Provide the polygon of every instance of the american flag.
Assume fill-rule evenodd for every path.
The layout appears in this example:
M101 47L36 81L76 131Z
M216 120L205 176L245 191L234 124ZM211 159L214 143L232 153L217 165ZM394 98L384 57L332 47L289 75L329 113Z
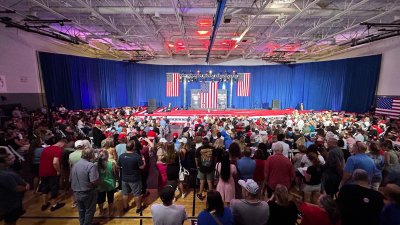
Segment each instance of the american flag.
M213 81L209 82L201 82L200 97L201 108L217 108L218 104L218 82L216 81Z
M179 81L180 77L179 73L167 73L166 91L166 96L168 97L179 96Z
M389 116L391 118L399 118L400 114L400 97L378 97L376 101L376 108L375 112L376 114Z
M239 74L237 85L237 96L249 96L250 92L250 73L245 73L243 74Z

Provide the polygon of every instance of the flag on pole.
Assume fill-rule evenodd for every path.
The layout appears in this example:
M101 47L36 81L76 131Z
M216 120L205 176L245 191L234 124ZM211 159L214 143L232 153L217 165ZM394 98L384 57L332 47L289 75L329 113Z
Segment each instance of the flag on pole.
M250 92L250 73L242 73L244 74L239 74L237 85L237 96L249 96Z
M378 97L376 101L376 108L375 113L381 115L385 115L391 118L393 118L398 119L400 116L400 97Z
M169 97L179 96L179 83L180 77L179 73L167 73L166 91L166 96Z
M218 82L216 81L212 81L210 82L201 82L200 93L200 98L201 108L217 108L218 106Z

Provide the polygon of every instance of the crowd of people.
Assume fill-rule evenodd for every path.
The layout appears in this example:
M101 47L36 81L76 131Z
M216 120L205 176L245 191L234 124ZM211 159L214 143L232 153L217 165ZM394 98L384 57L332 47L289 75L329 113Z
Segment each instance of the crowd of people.
M54 111L43 109L28 115L15 108L10 120L5 122L0 136L0 149L0 217L8 224L15 224L18 218L25 213L22 203L24 192L31 190L41 193L43 202L41 210L56 211L66 205L58 199L60 189L73 190L73 207L78 208L80 225L92 224L97 204L100 217L115 216L114 196L116 191L121 190L124 213L133 207L128 203L131 195L134 200L136 213L140 214L146 206L142 202L149 194L147 183L151 170L156 170L159 194L162 204L151 204L151 211L154 224L182 224L187 218L184 206L178 204L180 199L187 196L189 188L198 186L196 196L199 201L206 201L206 209L198 214L197 224L269 224L300 224L305 225L322 224L343 225L352 224L383 225L400 224L400 166L399 162L400 120L385 118L368 114L359 115L350 113L325 111L321 112L298 112L274 118L264 118L197 116L189 117L183 125L172 125L168 118L153 118L149 115L137 114L144 109L130 107L84 111L73 111L61 106ZM22 172L28 168L29 176ZM150 162L154 158L154 167Z

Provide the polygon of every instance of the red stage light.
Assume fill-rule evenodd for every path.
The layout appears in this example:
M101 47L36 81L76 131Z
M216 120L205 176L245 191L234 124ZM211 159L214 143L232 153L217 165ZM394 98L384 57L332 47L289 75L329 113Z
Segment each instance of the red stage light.
M184 44L181 42L177 42L177 44L178 46L182 46Z
M198 21L198 25L202 27L212 26L211 25L211 20L209 19L202 19Z
M168 44L169 47L174 47L174 44Z

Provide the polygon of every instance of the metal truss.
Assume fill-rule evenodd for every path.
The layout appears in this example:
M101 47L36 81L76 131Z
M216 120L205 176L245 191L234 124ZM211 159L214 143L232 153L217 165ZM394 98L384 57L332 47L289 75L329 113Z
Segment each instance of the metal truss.
M33 3L38 6L55 15L61 18L66 19L70 19L55 11L49 7L48 3L43 2L45 1L33 0L29 0ZM112 43L100 36L94 33L83 26L77 21L76 20L72 22L72 23L80 29L94 36L95 37L104 41L111 45L112 45ZM100 49L96 49L107 55L110 55L115 58L120 58L115 54L114 54L111 52Z
M327 26L332 26L332 22L344 15L345 15L360 7L361 6L370 1L371 0L364 0L352 5L353 1L349 2L345 1L345 7L343 11L328 19L323 22L321 22L321 18L314 22L313 27L307 30L299 35L294 35L294 39L300 39L318 30L319 28ZM281 46L276 50L279 50L283 48L289 44L285 44Z
M310 0L304 1L303 2L303 6L301 9L300 7L296 5L297 8L301 11L294 16L288 21L283 25L278 28L277 30L272 33L268 34L266 39L261 40L260 43L256 44L258 45L252 49L251 48L245 56L245 58L246 58L254 52L257 48L259 46L271 40L277 36L283 30L288 26L294 22L306 11L315 5L319 2L319 0L315 0L311 2L308 1Z
M241 34L236 40L236 45L239 45L244 36L248 33L247 32L251 30L254 26L255 25L258 18L265 8L270 5L273 1L271 0L267 0L269 1L259 1L259 3L260 5L255 4L258 9L257 14L247 23L247 27L245 29ZM229 57L232 52L235 48L236 46L232 47L231 48L226 55L225 58Z
M115 24L114 19L110 17L110 20L109 20L104 17L99 13L92 7L91 0L84 0L86 1L80 0L74 0L76 1L80 4L86 8L91 11L92 15L101 20L105 23L110 27L115 30L118 34L122 35L126 35L128 33L121 31ZM146 51L150 56L154 56L154 50L149 46L147 46L147 48L139 42L135 42L135 44Z
M357 24L355 19L351 21L349 19L347 26L344 27L344 29L339 31L332 34L327 34L323 35L323 37L317 41L312 42L314 43L309 42L306 44L300 47L307 48L317 45L320 42L324 41L328 39L352 30L360 26L358 22ZM400 10L400 6L395 7L395 4L392 5L387 7L387 10L370 18L363 21L361 23L369 22L369 21L377 19L390 13L394 11ZM338 46L328 46L330 47L323 48L318 50L317 52L312 53L316 53L324 51L334 48ZM360 36L360 32L355 31L356 33L352 35L357 35L354 37L358 37ZM307 55L303 56L296 59L299 60L307 57ZM350 40L349 39L348 37L346 41Z
M181 13L181 9L179 0L171 0L171 4L173 5L175 13L175 16L178 23L178 26L180 30L182 38L183 39L186 46L187 51L187 55L190 56L190 52L189 41L186 35L186 31L184 25L183 19Z
M132 4L130 0L124 0L125 4L128 5L131 9L134 17L136 17L139 21L146 29L148 31L153 34L154 37L157 37L163 41L164 44L166 42L165 37L162 36L157 30L150 28L146 22L142 17L136 10L133 4L134 1L132 0ZM168 48L167 53L168 51L168 55L171 55L171 52ZM152 25L156 26L155 24Z

